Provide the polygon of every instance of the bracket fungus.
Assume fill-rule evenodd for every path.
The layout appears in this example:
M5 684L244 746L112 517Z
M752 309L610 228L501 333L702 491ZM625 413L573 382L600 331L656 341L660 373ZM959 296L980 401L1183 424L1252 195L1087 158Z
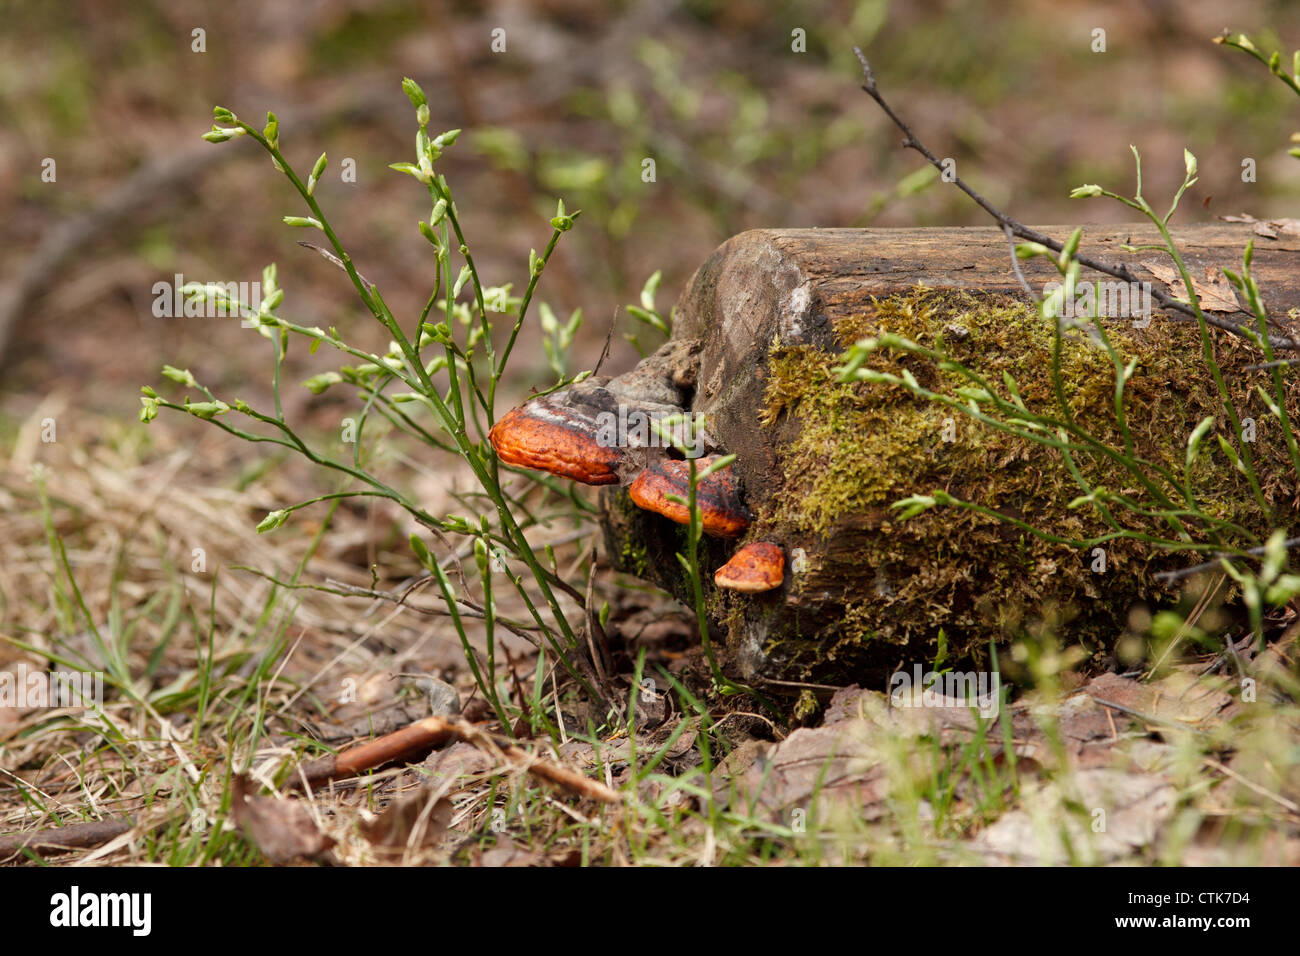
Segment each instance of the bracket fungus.
M689 523L690 465L687 460L669 457L670 449L685 448L696 453L717 448L701 423L693 419L682 420L693 378L683 375L682 367L693 368L699 349L672 342L627 374L615 378L591 377L560 391L536 397L506 413L489 431L489 439L499 458L508 465L542 471L590 485L625 485L632 504L682 525ZM734 538L744 533L752 519L730 465L696 480L696 503L701 515L701 531L712 538ZM701 473L718 461L716 454L701 454L694 462Z
M626 427L621 438L629 444L620 445L618 423L629 420L627 405L616 400L628 392L617 379L589 379L566 390L535 398L506 413L489 431L489 439L499 458L508 465L542 471L590 485L627 484L633 503L682 525L689 522L689 462L670 458L645 440L629 439ZM751 520L729 466L696 481L696 500L704 533L714 537L733 537L743 533ZM650 408L657 403L637 402L632 415L681 416L679 407ZM695 460L702 472L718 459L707 454ZM698 441L707 441L707 436L697 436Z
M511 410L498 421L489 432L489 438L499 458L509 465L544 471L590 485L613 484L619 482L618 467L622 457L618 448L601 447L578 407L561 404L544 397Z
M660 458L636 476L629 489L630 498L638 507L660 514L679 524L689 523L689 463L683 460ZM696 503L701 515L701 527L704 533L716 537L733 537L742 534L749 525L750 516L742 503L734 475L728 466L696 482ZM713 455L696 460L696 466L701 471L706 469L716 460Z
M780 587L784 579L785 554L779 546L766 541L756 541L743 546L729 561L715 572L714 581L718 587L750 594L766 592Z
M500 459L509 465L543 471L591 485L624 485L627 499L637 508L685 526L690 521L690 461L669 456L673 450L692 453L697 471L703 473L717 461L719 449L699 419L684 414L691 401L699 356L698 344L674 339L631 371L615 378L593 376L560 391L536 397L502 416L488 436ZM703 533L716 540L743 536L752 519L732 465L697 478L695 499ZM741 548L734 562L713 579L718 587L752 594L772 590L783 583L784 551L775 544L757 542Z

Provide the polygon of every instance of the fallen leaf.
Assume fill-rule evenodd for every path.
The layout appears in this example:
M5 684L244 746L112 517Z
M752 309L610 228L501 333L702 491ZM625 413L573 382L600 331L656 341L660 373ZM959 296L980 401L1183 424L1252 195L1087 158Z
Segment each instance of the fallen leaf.
M460 701L459 694L455 687L433 675L428 675L418 680L417 685L425 694L429 704L429 716L448 717L453 717L460 712Z
M436 846L450 825L454 809L450 800L445 797L439 798L430 805L435 790L427 787L415 793L409 794L390 803L378 817L361 823L359 828L363 836L374 845L395 848Z
M1070 862L1097 864L1117 861L1153 844L1176 808L1176 789L1160 776L1093 767L1047 783L1021 789L1022 808L1004 814L977 837L975 847L1009 864L1058 865Z
M559 747L557 752L564 761L573 762L586 769L608 764L614 767L621 767L631 760L632 744L627 738L617 738L603 743L597 749L585 740L571 740ZM678 725L669 725L637 734L635 744L636 752L643 757L657 752L667 741ZM697 740L697 730L685 729L664 753L665 760L675 761L691 750Z
M1239 216L1219 216L1221 221L1235 223L1254 224L1254 232L1262 236L1275 239L1279 233L1292 236L1300 235L1300 219L1288 218L1282 218L1263 220L1258 219L1248 214L1243 214Z
M478 865L485 867L530 867L543 865L546 861L540 854L514 844L508 844L495 847L485 852L479 857Z
M272 863L284 864L303 857L314 859L336 844L333 839L320 831L309 808L299 800L274 798L254 795L247 776L242 774L235 777L232 783L232 812L235 820L245 834Z
M424 765L430 783L437 785L447 784L451 789L456 789L470 782L466 779L486 772L494 768L494 761L490 756L472 744L459 740L444 750L435 751L426 758Z
M863 819L878 819L884 815L883 803L888 784L884 755L872 740L874 728L866 722L855 720L820 728L801 728L757 756L742 775L732 782L742 804L754 811L761 807L774 815L796 808L807 809L815 796L821 808L849 804ZM723 798L728 794L720 792L716 796Z
M1177 669L1166 676L1149 683L1143 683L1114 674L1103 674L1092 680L1082 691L1097 702L1114 704L1155 720L1175 722L1193 726L1203 725L1224 710L1234 700L1223 688L1223 679L1199 679L1185 670Z
M1206 267L1206 278L1203 283L1192 276L1192 284L1203 311L1230 313L1240 311L1232 285L1217 267ZM1143 261L1142 265L1166 285L1177 301L1187 302L1180 294L1185 292L1185 286L1181 276L1175 267L1164 263Z

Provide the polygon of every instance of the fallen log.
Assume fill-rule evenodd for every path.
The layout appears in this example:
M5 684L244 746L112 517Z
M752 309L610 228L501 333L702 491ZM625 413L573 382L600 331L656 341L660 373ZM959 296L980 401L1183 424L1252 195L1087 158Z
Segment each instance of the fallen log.
M1126 536L1083 550L1066 543L1102 538L1115 527L1097 508L1070 504L1082 494L1080 481L1137 500L1144 482L1178 497L1189 433L1208 415L1238 450L1248 441L1260 475L1259 495L1213 440L1190 471L1199 507L1263 540L1276 525L1294 529L1300 494L1284 432L1255 386L1273 389L1259 349L1233 333L1211 327L1208 338L1247 430L1234 436L1203 354L1200 329L1180 313L1150 310L1149 287L1119 283L1094 289L1120 368L1133 364L1125 389L1127 421L1115 417L1115 362L1084 327L1066 330L1058 356L1052 326L1031 305L1001 229L899 230L758 230L729 239L700 267L679 299L671 342L624 377L595 380L537 401L538 417L574 432L629 404L655 414L667 406L703 415L703 452L737 454L730 473L747 513L743 537L706 539L702 551L710 616L724 632L730 670L743 677L831 683L868 680L904 661L932 660L941 639L951 659L986 660L990 643L1047 627L1101 655L1114 647L1135 605L1155 606L1178 596L1156 573L1196 563L1197 552L1175 552ZM1136 478L1103 454L1074 457L1075 477L1059 451L991 427L886 381L839 381L846 347L886 332L943 352L1002 388L1008 375L1031 410L1058 414L1112 447L1125 448L1125 426L1145 475ZM601 440L602 515L607 551L617 569L652 580L684 599L690 593L676 555L685 547L684 527L636 505L626 489L648 470L662 476L664 451L640 440L613 461ZM1184 227L1174 235L1204 303L1219 324L1256 324L1253 315L1237 310L1218 269L1240 271L1248 225ZM1282 320L1300 303L1299 239L1283 234L1272 240L1257 236L1252 271L1271 315ZM1156 284L1173 266L1166 253L1120 249L1160 242L1153 226L1087 228L1082 245L1094 256L1124 263L1141 279ZM788 572L773 590L756 593L712 586L712 575L742 544L776 543L788 558ZM874 351L864 367L917 381L933 392L954 397L963 381L939 360L894 349ZM902 521L894 502L938 489L985 511L935 507ZM1172 535L1168 520L1125 513L1119 527L1167 540ZM1048 260L1025 261L1024 280L1038 294L1059 275ZM1188 517L1190 540L1214 539L1213 525ZM1300 421L1296 388L1287 389L1287 409ZM1060 540L1050 542L1027 532L1032 526ZM1050 376L1059 360L1061 387ZM1286 324L1272 334L1295 337Z

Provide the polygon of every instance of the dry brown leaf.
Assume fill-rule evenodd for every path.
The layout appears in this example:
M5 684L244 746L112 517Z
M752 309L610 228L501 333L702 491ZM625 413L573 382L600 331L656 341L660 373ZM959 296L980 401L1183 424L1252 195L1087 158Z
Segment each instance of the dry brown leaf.
M1205 269L1206 277L1203 282L1192 276L1192 284L1203 311L1227 313L1241 311L1232 286L1230 282L1217 267L1210 266ZM1165 284L1178 301L1187 302L1180 294L1186 291L1181 276L1175 267L1164 263L1143 261L1142 265Z
M603 743L598 750L586 741L572 740L560 746L557 751L562 759L587 769L606 764L617 767L624 765L631 759L632 743L625 738L616 738ZM665 744L675 727L661 727L637 735L635 743L636 752L643 756L654 753ZM697 736L696 729L687 729L680 734L677 739L665 752L665 758L670 761L680 758L694 746Z
M428 772L429 782L438 785L445 784L454 789L464 786L474 777L492 770L495 764L491 756L468 742L458 741L446 749L432 752L424 763L424 769Z
M1176 789L1160 776L1095 767L1070 775L1065 779L1022 789L1023 808L1005 813L976 839L975 846L1000 862L1057 865L1070 862L1099 863L1116 861L1153 844L1176 808Z
M511 843L495 847L483 853L478 859L478 865L485 867L531 867L544 865L547 861L543 856L529 849Z
M1025 855L1040 862L1062 862L1062 825L1076 848L1084 836L1091 841L1084 855L1094 861L1114 860L1150 843L1172 810L1173 790L1160 773L1170 764L1170 745L1147 737L1172 723L1202 725L1216 718L1233 699L1215 682L1206 683L1185 672L1178 671L1150 684L1107 673L1049 708L1057 735L1050 739L1042 728L1046 716L1031 697L1012 705L999 719L1010 720L1014 751L1024 779L1031 778L1034 765L1058 767L1061 746L1071 771L1062 779L1079 781L1069 793L1049 791L1039 803L1003 816L980 845L989 855L1022 862ZM892 706L889 695L853 687L840 689L828 704L822 728L797 730L780 743L763 745L736 768L733 794L773 815L809 805L815 796L822 807L848 806L864 820L881 818L890 783L885 760L888 743L929 736L948 749L966 745L979 731L976 714L961 701L937 696L930 706ZM1106 811L1106 830L1093 838L1087 820L1061 824L1067 803ZM1003 754L1002 730L985 729L984 745L995 759ZM1134 715L1141 714L1161 723L1144 727ZM715 794L720 800L729 795L724 787Z
M395 800L376 818L361 823L359 828L363 836L372 844L391 848L428 847L436 846L450 825L454 810L452 802L444 797L438 799L430 806L435 791L428 787Z
M331 848L336 841L320 831L309 808L299 800L255 796L246 775L238 775L232 781L232 812L235 820L245 834L272 863L287 863L300 858L314 858Z
M799 807L806 809L815 795L822 806L848 803L867 820L881 817L888 783L883 754L871 739L877 730L865 721L847 721L828 727L796 730L784 741L770 747L762 757L755 760L734 784L744 804L774 812Z
M1232 703L1232 697L1224 691L1222 679L1199 679L1185 670L1177 669L1166 676L1149 683L1143 683L1113 674L1103 674L1092 680L1082 691L1097 702L1110 703L1158 721L1170 721L1197 727L1209 721Z
M1243 214L1239 216L1219 216L1220 220L1232 223L1254 224L1254 233L1275 240L1279 234L1290 235L1300 235L1300 219L1288 218L1282 218L1263 220L1258 219L1248 214Z

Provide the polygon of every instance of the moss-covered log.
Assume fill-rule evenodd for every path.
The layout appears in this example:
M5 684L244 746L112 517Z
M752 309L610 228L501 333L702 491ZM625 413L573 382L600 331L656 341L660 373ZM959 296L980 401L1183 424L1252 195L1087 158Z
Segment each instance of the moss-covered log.
M744 540L774 540L790 555L790 571L782 588L759 596L710 590L709 606L726 639L730 667L741 676L810 681L864 680L898 663L933 658L941 633L952 658L980 658L991 642L1048 625L1099 653L1114 646L1134 605L1167 602L1177 595L1153 576L1196 559L1125 537L1106 542L1103 555L1040 539L1012 523L946 506L900 521L892 502L937 488L1061 538L1080 542L1114 530L1092 505L1071 506L1081 487L1058 452L984 425L895 385L837 381L843 350L861 337L890 332L946 353L1001 387L1009 375L1029 409L1067 418L1114 448L1126 445L1114 408L1116 368L1111 356L1083 331L1067 335L1059 354L1061 390L1053 385L1054 330L1031 306L1011 270L1006 238L996 229L755 231L730 239L699 269L678 303L671 356L700 356L689 401L720 448L740 455L735 466L754 520ZM1234 438L1204 356L1199 328L1156 311L1150 323L1117 317L1103 326L1123 365L1135 363L1126 387L1127 424L1136 456L1148 463L1140 480L1104 454L1074 456L1087 483L1138 500L1179 499L1187 436L1205 416L1215 416L1215 433ZM1229 333L1213 332L1211 344L1241 415L1250 420L1247 449L1256 461L1266 508L1212 437L1190 474L1204 513L1262 536L1278 524L1296 533L1297 479L1280 425L1255 386L1271 390L1269 372L1245 369L1261 360L1259 350ZM675 553L685 544L681 527L629 506L623 488L602 491L608 551L619 568L686 595ZM1271 313L1283 319L1300 301L1296 238L1258 239L1252 268ZM1175 236L1198 282L1210 267L1239 269L1247 227L1188 227ZM867 365L900 376L906 369L926 389L952 396L963 382L955 372L921 356L880 349ZM1086 231L1085 248L1109 252L1155 282L1142 263L1168 264L1162 253L1125 254L1118 247L1159 241L1153 229L1135 226ZM1168 539L1169 521L1123 512L1119 527ZM1057 276L1047 263L1029 260L1024 271L1035 290ZM708 572L725 560L735 543L714 541L702 552ZM1187 519L1192 540L1213 540L1203 520ZM1288 388L1289 413L1300 420L1296 389ZM1220 315L1244 323L1250 314Z

